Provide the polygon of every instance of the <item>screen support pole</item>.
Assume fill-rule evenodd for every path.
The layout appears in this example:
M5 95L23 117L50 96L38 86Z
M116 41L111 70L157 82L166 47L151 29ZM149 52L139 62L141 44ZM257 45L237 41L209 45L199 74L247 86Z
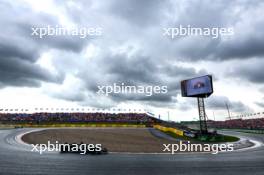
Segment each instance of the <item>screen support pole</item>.
M204 98L200 97L197 97L198 107L199 114L200 130L201 134L205 134L208 133L206 120L206 116L204 102Z

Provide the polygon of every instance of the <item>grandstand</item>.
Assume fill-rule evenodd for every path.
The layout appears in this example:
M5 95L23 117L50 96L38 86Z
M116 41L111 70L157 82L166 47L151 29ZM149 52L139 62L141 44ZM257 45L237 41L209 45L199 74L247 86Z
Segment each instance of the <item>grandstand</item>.
M148 115L145 113L109 113L97 112L91 113L93 112L87 113L65 113L67 112L62 113L58 112L54 113L41 112L43 113L1 113L0 116L0 122L3 124L12 124L17 123L15 124L24 123L38 124L57 123L119 123L142 124L149 124L161 122L159 120L153 117Z
M14 125L31 126L46 125L69 124L107 124L103 126L107 126L109 124L125 124L140 125L144 125L147 127L152 127L155 125L161 125L167 127L176 128L188 132L189 128L179 123L173 122L169 122L156 118L154 114L147 112L141 110L141 112L119 112L121 111L115 112L98 112L100 111L92 112L59 112L55 111L51 112L37 112L29 113L23 112L25 113L16 112L16 110L10 110L6 112L6 110L2 110L2 113L0 113L0 124L5 125Z
M232 119L224 121L210 121L210 127L217 128L235 129L264 129L264 119L262 116L261 118L245 119Z

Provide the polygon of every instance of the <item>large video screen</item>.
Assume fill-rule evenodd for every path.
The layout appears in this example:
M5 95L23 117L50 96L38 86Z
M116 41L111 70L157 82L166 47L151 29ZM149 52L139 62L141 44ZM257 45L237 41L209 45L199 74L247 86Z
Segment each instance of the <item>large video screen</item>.
M182 96L187 97L206 97L210 96L213 92L212 77L213 76L207 75L206 76L198 77L191 79L182 81L181 85L182 89Z

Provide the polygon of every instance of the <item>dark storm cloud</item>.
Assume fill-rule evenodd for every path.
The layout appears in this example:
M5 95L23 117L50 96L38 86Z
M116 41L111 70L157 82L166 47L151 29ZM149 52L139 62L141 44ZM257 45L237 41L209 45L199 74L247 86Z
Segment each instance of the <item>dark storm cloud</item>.
M256 102L254 103L260 107L264 108L264 102Z
M39 66L32 63L28 61L25 61L19 58L15 57L2 57L0 51L0 80L2 87L10 85L15 86L39 86L41 81L55 82L59 82L62 77L53 75Z
M18 57L26 61L30 61L31 62L35 60L38 55L33 49L29 49L25 48L25 46L16 45L15 43L10 43L10 40L9 40L2 38L0 39L2 39L0 43L0 51L1 57L7 58L14 57Z
M16 21L15 23L11 24L17 31L16 31L19 36L25 38L29 44L33 46L40 52L44 50L47 50L51 48L56 49L68 51L77 52L77 53L81 51L88 41L90 41L91 37L83 39L78 36L62 35L55 35L43 36L43 38L41 38L37 35L32 35L33 30L37 28L46 28L49 26L52 28L57 29L55 28L63 27L59 22L58 18L54 16L46 14L40 13L36 13L35 16L30 17L27 20L22 18L21 21ZM28 11L29 14L25 15L25 17L31 13L29 12ZM32 13L31 16L35 13L31 12Z
M169 5L168 1L156 0L143 0L145 1L139 0L125 0L121 1L117 0L113 0L109 8L111 13L123 19L127 22L132 22L130 23L135 24L141 27L143 26L157 24L165 17L164 12L164 8L168 9L168 5Z
M81 78L85 80L88 88L93 91L98 91L97 85L113 85L113 83L120 83L118 84L124 83L127 85L138 85L138 84L142 85L155 84L160 85L165 82L160 79L159 74L159 70L153 61L149 57L138 55L138 54L130 57L125 53L121 54L113 54L99 58L96 60L92 60L89 65L90 65L90 69L81 70L83 71L80 74Z
M196 72L194 68L187 68L176 66L178 67L171 65L165 65L167 66L162 66L161 68L164 73L165 71L167 75L171 77L180 77L182 78L183 76L188 77L193 76Z
M213 96L207 99L206 100L206 106L211 109L214 110L227 110L226 105L227 104L231 112L245 112L251 110L250 108L241 102L239 101L233 101L229 100L229 98L225 96Z
M112 76L112 80L116 81L127 82L134 82L131 84L138 84L165 85L171 85L170 83L174 84L178 82L184 78L190 78L190 77L204 74L208 73L204 70L200 70L197 72L194 68L178 66L177 62L162 62L153 58L149 56L143 56L139 54L141 53L136 53L132 56L128 56L125 52L121 54L105 57L97 64L100 65L104 62L107 62L104 69L105 73ZM176 87L175 85L171 87Z
M127 86L144 86L145 88L148 86L167 86L168 93L154 94L150 96L146 96L146 94L115 94L113 93L108 96L110 98L115 102L136 101L143 103L147 103L152 105L169 106L168 107L177 102L176 98L180 91L180 81L183 77L185 78L189 78L193 76L197 76L203 74L208 74L205 70L198 71L193 68L178 66L177 63L164 63L160 65L149 56L144 56L140 55L140 52L130 55L125 52L118 54L112 54L90 62L90 69L81 70L83 71L78 75L86 82L86 87L88 91L92 91L96 95L101 96L95 93L99 90L98 86L113 86L115 82L118 86L122 83ZM104 65L103 67L100 65Z
M0 34L0 66L2 73L0 77L0 86L14 85L19 86L38 86L41 81L62 83L64 76L70 74L80 79L84 84L76 94L66 90L62 92L48 94L53 97L77 102L104 106L97 95L98 85L111 85L122 82L127 85L160 86L168 86L168 93L150 96L113 94L108 97L115 104L127 101L147 103L154 106L171 106L177 103L176 97L180 92L180 80L207 74L207 70L192 65L194 61L222 61L234 59L244 61L252 57L258 57L263 55L264 46L263 17L256 11L264 7L262 1L222 1L218 0L213 3L207 0L201 1L187 1L183 0L175 1L147 0L125 0L121 1L111 0L103 2L97 1L69 1L55 0L64 17L68 18L75 24L79 26L96 27L103 27L105 35L97 40L92 38L86 39L80 39L76 37L47 37L40 39L31 35L31 27L43 27L50 25L54 26L59 24L59 17L44 13L33 11L25 6L11 5L14 3L0 3L0 25L2 26ZM176 27L180 25L191 25L195 27L235 27L235 35L227 39L223 38L213 39L209 37L195 37L190 36L182 37L172 40L162 36L162 27ZM243 66L232 69L232 75L243 77L252 82L263 82L260 66L256 68ZM62 54L52 55L52 63L58 75L45 70L36 64L41 54L50 50L59 50ZM231 104L233 111L245 110L246 106L239 102L234 102L224 97L218 97L210 101L211 108L224 109L223 100ZM87 59L83 51L91 43L97 51L88 51L92 56ZM134 47L121 52L119 48L129 46ZM184 66L180 65L179 61L184 62ZM66 57L73 53L72 57ZM248 20L252 25L248 25ZM213 66L218 66L217 62ZM131 53L133 49L137 50Z
M240 63L239 65L235 65L230 71L225 74L227 75L231 75L239 78L243 80L246 80L250 82L259 84L264 83L264 78L263 69L264 61L261 57L260 59L252 59L245 63Z
M61 83L64 77L60 71L60 75L55 75L44 69L36 63L42 53L50 49L59 49L76 52L80 52L86 41L79 38L67 37L48 37L41 39L31 35L32 31L32 27L47 27L47 25L55 26L59 23L57 17L40 12L34 12L28 7L24 6L18 7L12 3L8 3L4 1L0 3L0 23L1 27L0 40L0 63L1 73L0 77L1 87L10 86L39 86L41 81L44 81L57 83Z
M154 83L158 81L156 75L155 75L158 70L156 65L155 64L150 58L138 55L128 58L128 56L124 54L121 55L114 55L111 57L104 58L106 62L106 60L110 63L105 66L105 71L108 73L113 75L113 77L116 77L116 81L126 82L143 83L141 82L148 83Z
M264 108L264 96L260 101L256 101L255 104L260 107ZM264 92L264 88L263 88L259 91Z
M255 33L252 33L252 36L248 36L248 37L242 40L236 40L228 42L221 47L219 47L219 50L216 50L217 56L220 58L227 59L225 60L232 59L245 59L253 57L257 57L264 56L264 39L263 41L264 35L264 31L259 35L261 36L256 36ZM260 28L256 28L256 34L258 29L264 27L264 20L262 26L257 26Z
M213 39L210 37L188 36L180 37L171 41L171 45L175 50L168 48L173 53L177 55L184 61L199 61L203 60L214 61L222 61L236 59L240 59L242 60L258 56L263 56L264 54L264 32L262 29L264 25L264 19L261 10L264 6L263 1L216 1L212 3L209 1L206 0L202 1L194 1L178 2L171 6L170 14L176 16L167 23L166 27L179 27L179 25L204 28L205 27L209 28L216 27L234 27L234 35L229 37L220 37L217 39ZM184 7L184 10L178 10L179 7ZM250 24L247 22L250 21Z
M168 9L170 4L168 0L163 1L161 0L143 0L145 1L137 0L125 0L121 1L117 0L110 0L102 2L98 1L98 2L90 0L90 1L85 0L73 1L76 6L72 6L62 0L54 0L58 5L63 6L66 10L70 18L79 23L83 23L84 21L83 15L87 14L90 16L94 16L99 17L100 15L99 13L106 15L110 14L108 18L114 17L115 18L123 21L128 24L130 23L135 26L139 26L139 27L157 24L165 18L165 13ZM75 7L78 6L78 8Z
M264 3L260 1L222 1L218 0L213 3L207 0L199 1L150 1L152 0L140 1L126 0L121 2L113 0L103 4L90 1L88 4L83 1L74 2L81 7L79 11L71 11L74 7L71 8L62 1L58 1L60 5L65 6L68 10L69 16L78 14L79 22L83 19L87 19L92 20L91 17L100 19L104 16L108 16L109 21L111 21L121 36L125 34L127 41L136 34L137 39L141 38L145 39L146 47L152 46L153 41L159 44L152 48L148 48L154 53L158 52L164 55L169 54L169 57L173 57L187 62L205 60L213 61L218 60L218 61L236 59L246 59L251 57L263 55L263 39L264 33L261 29L264 22L259 16L263 14L252 13L264 6ZM176 27L180 25L190 25L194 27L234 27L235 35L226 40L222 38L214 39L207 37L185 37L166 43L166 37L160 38L162 27ZM113 38L119 39L117 33L113 33ZM100 15L93 11L94 8L100 12ZM126 24L131 28L136 30L128 30ZM152 29L144 28L146 24ZM123 18L124 24L118 20ZM251 21L251 26L246 22L249 20ZM164 53L165 46L168 53ZM141 30L136 29L139 25ZM116 16L119 18L114 18Z

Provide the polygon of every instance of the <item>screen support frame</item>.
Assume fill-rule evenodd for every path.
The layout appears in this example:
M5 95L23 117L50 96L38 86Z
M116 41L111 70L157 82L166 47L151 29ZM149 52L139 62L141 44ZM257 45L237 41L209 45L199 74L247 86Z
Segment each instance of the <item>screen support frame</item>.
M200 130L201 134L207 134L208 132L207 126L206 115L204 102L204 98L202 97L197 97L198 107L199 114Z

